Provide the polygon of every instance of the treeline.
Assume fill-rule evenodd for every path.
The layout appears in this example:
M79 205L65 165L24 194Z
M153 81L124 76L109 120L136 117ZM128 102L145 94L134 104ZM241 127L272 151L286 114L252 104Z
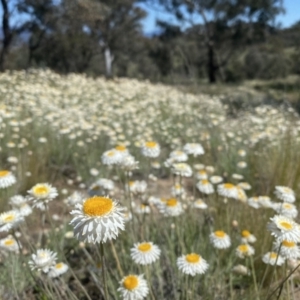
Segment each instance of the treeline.
M1 0L2 12L2 45L0 55L0 70L15 69L27 69L33 67L47 67L61 73L77 72L95 76L104 75L108 77L121 76L155 80L185 80L193 78L206 78L210 82L220 81L231 82L254 78L265 79L284 77L290 74L300 74L300 22L287 29L281 29L276 26L276 17L283 12L280 0L146 0L29 0ZM149 37L144 35L140 24L147 13L141 7L141 1L154 8L158 7L175 16L178 21L188 25L184 27L173 25L163 20L157 20L157 32Z

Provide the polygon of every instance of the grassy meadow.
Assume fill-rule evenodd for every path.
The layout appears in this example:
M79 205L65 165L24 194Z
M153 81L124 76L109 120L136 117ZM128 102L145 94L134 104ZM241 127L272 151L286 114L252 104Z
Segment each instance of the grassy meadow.
M300 191L300 117L291 105L270 105L261 103L231 112L230 93L212 95L197 93L188 93L184 90L149 82L126 79L95 79L73 74L63 77L50 71L31 70L27 72L9 72L0 74L0 188L0 213L22 210L13 205L12 196L21 195L30 212L15 226L4 228L10 221L8 215L0 215L0 299L144 299L140 298L125 298L118 288L122 286L121 279L130 274L143 275L148 287L147 299L169 300L252 299L299 299L300 272L297 268L300 257L285 257L281 265L276 266L280 259L267 263L263 261L265 254L273 250L278 254L281 250L282 242L276 251L273 247L276 239L266 227L274 215L283 215L282 202L274 192L278 186L291 188L285 193L298 195ZM102 245L80 241L74 236L71 211L75 210L75 203L82 203L88 198L100 196L115 199L124 210L125 230L121 230L116 239L108 240ZM31 267L32 256L39 249L49 249L57 254L57 261L67 265L67 271L59 276L49 276L48 272ZM152 242L161 250L159 258L149 265L138 264L132 259L131 250L136 243ZM178 257L192 253L199 255L209 264L207 270L193 276L184 273L177 265ZM56 189L58 195L46 201L45 209L36 208L32 187L46 183ZM226 233L230 238L230 245L221 249L215 248L211 236L216 232ZM108 150L132 154L129 164L111 163ZM239 246L248 244L246 230L257 239L249 243L255 252L239 257ZM150 141L159 146L158 157L147 157L143 151ZM199 143L205 151L198 155L189 154L186 144ZM3 187L1 183L7 172L15 176L16 182ZM11 252L3 241L8 237L17 242L17 247ZM220 184L231 183L224 187L235 191L234 195L224 196L220 190ZM284 214L296 222L298 201L289 205L294 215ZM179 210L177 215L170 212L175 203ZM99 183L100 178L108 179L107 186ZM200 186L211 187L209 194Z

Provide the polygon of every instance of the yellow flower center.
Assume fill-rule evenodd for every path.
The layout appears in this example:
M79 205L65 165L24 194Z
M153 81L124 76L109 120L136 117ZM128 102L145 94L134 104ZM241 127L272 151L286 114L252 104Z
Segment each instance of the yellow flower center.
M201 258L198 254L192 253L187 255L186 256L186 261L190 263L197 263L199 262Z
M235 187L236 186L230 183L225 183L224 186L225 189L234 189Z
M134 181L130 181L129 184L129 186L132 186L136 183Z
M292 248L293 247L297 244L291 241L284 240L282 243L283 246Z
M6 170L1 170L0 173L0 177L4 177L8 175L10 172Z
M109 151L107 154L107 156L111 157L115 155L115 152L113 151Z
M207 174L205 170L199 170L199 174L204 175L206 175Z
M122 145L119 145L115 147L116 150L121 151L125 151L126 150L126 146Z
M249 245L243 244L239 246L238 245L238 250L243 253L247 253L249 249L248 246Z
M288 222L282 221L278 223L280 224L279 225L285 229L287 230L291 230L293 227L293 225Z
M10 239L7 240L3 243L7 246L10 246L14 244L14 240Z
M242 232L242 236L246 238L250 236L252 234L247 230L243 230Z
M216 237L220 238L224 238L226 234L224 231L215 231L214 233Z
M127 276L123 282L123 284L124 288L128 290L132 290L136 288L138 285L138 279L137 277L133 275L128 275L130 276Z
M102 197L92 197L94 198L89 198L84 202L83 206L83 210L84 214L85 214L92 217L96 217L103 216L107 214L112 211L113 206L113 202L110 198Z
M209 184L209 181L205 179L203 180L201 180L201 184L205 185Z
M8 216L4 217L4 222L10 222L14 220L15 218L15 216L13 215L6 215Z
M284 203L283 206L285 209L291 209L292 207L290 204L286 203Z
M153 246L149 243L143 243L138 246L138 250L139 250L143 252L148 252L152 247Z
M283 187L283 191L288 194L292 194L292 190L289 188L285 187L284 189Z
M39 186L35 186L33 189L33 193L36 195L47 195L49 192L49 188L47 186L41 185L37 185Z
M61 269L63 267L63 263L57 263L55 266L56 269Z
M277 253L273 252L272 251L269 255L270 259L276 259L277 257Z
M145 143L145 146L148 148L152 148L156 147L157 143L153 141L149 141Z
M166 201L166 205L170 207L173 207L177 205L177 200L174 198L172 198Z

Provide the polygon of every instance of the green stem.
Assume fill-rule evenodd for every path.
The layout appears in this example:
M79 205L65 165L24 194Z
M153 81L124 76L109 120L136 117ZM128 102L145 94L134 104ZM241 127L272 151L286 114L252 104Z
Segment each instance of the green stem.
M257 299L261 299L259 297L259 293L257 283L255 270L253 261L253 257L251 255L250 260L252 270L253 280L254 285Z
M101 259L102 271L103 283L105 295L105 300L108 300L109 299L108 294L106 278L106 272L104 256L104 247L103 243L100 243L100 251Z

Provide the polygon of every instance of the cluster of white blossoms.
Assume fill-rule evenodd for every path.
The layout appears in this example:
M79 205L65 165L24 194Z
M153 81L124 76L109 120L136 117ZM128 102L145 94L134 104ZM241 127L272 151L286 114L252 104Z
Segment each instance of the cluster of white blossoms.
M227 197L244 203L234 203L234 211L241 226L247 226L244 212L253 209L273 209L277 214L271 218L267 227L274 238L273 249L253 249L257 233L255 227L239 232L240 228L236 220L231 230L213 230L201 240L209 250L213 248L220 249L220 253L236 254L239 259L261 258L264 263L280 266L286 260L299 260L300 227L296 219L298 214L295 191L285 186L276 186L274 195L281 201L276 203L269 195L256 195L254 189L258 187L259 170L257 179L248 175L266 159L258 149L262 145L268 150L282 144L282 139L287 132L298 146L300 139L300 121L288 121L293 112L265 106L243 113L243 127L237 120L226 118L227 110L218 97L185 94L168 87L124 79L107 82L100 78L91 79L73 74L66 77L47 71L31 71L27 73L0 74L4 83L0 87L3 102L0 106L0 121L1 157L6 169L0 170L1 201L4 194L11 210L0 213L0 233L8 235L0 240L1 253L17 254L21 249L25 256L28 251L27 235L17 231L21 226L24 219L33 213L32 208L37 207L43 216L50 205L63 204L52 200L58 198L58 190L49 183L38 183L29 190L27 196L18 195L17 189L28 185L26 181L17 184L16 176L28 179L38 175L41 159L37 160L37 166L32 166L32 158L43 154L46 148L50 158L58 152L56 164L60 167L68 161L75 170L64 174L69 190L65 192L64 181L56 178L65 196L70 194L64 201L71 209L73 231L62 234L66 239L74 237L81 241L80 247L88 251L90 247L84 248L84 243L101 244L117 238L125 228L125 222L131 222L126 226L139 229L126 232L133 239L142 241L128 247L133 264L122 264L139 268L153 264L159 267L160 256L166 257L164 241L161 233L158 246L150 241L153 231L145 227L153 220L163 227L156 230L171 230L170 239L173 244L174 236L185 234L186 222L195 222L194 230L203 229L212 218L220 228L229 220L217 220L220 211L221 199L228 203ZM29 264L30 268L54 278L68 271L68 266L56 259L59 254L47 249L40 249L51 239L48 231L51 221L47 220L40 243L34 246L38 249L31 257ZM136 275L132 269L120 282L119 293L124 300L137 300L146 298L151 290L151 277L148 283L142 275ZM177 269L186 275L193 276L207 273L210 264L199 254L191 253L177 257ZM59 221L66 217L63 209L51 217L57 225L54 233L64 230ZM241 275L250 275L248 267L238 264L231 269ZM179 242L176 249L198 251L197 244L181 246ZM134 173L139 164L138 159L142 162L141 167L146 169L147 164L151 172L150 176L145 170ZM260 213L251 211L248 215L254 223ZM122 206L110 197L115 196L130 209ZM224 164L228 159L233 170L226 170ZM109 150L104 152L99 160L99 146ZM166 186L161 185L164 178L171 174L165 182ZM229 216L233 206L227 205ZM38 137L30 132L40 132ZM262 185L261 191L269 191ZM87 166L81 165L86 158ZM47 137L42 135L47 128ZM173 179L170 197L171 177ZM76 184L80 192L75 191ZM121 242L128 241L127 236ZM156 160L161 155L162 161Z
M184 163L174 163L172 166L172 173L183 177L188 177L192 176L192 169L188 164Z
M102 154L101 159L103 164L109 166L116 165L124 169L124 170L131 171L138 168L138 163L135 159L129 152L125 145L121 145L116 146L116 147L106 151Z
M54 278L59 276L65 273L68 269L68 265L62 262L58 263L56 262L57 258L57 253L54 252L48 249L38 249L35 253L31 255L31 259L28 263L32 271L33 270L42 271L43 273L47 273L48 277Z

